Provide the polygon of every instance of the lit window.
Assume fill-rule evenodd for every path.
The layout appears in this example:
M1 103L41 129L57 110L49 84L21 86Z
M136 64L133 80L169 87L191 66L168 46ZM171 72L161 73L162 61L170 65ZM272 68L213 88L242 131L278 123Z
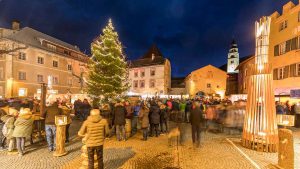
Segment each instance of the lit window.
M136 80L133 81L133 86L134 88L138 88L138 81Z
M44 58L42 57L38 57L37 62L39 64L44 64Z
M138 71L136 69L134 72L134 77L138 77Z
M286 53L286 42L282 42L284 43L279 44L279 55L281 55L285 53Z
M37 82L41 82L40 83L44 81L43 79L43 75L37 75Z
M18 92L18 96L22 97L27 96L27 89L25 88L19 88Z
M19 72L19 80L26 80L26 72Z
M155 81L156 80L152 79L150 81L149 87L150 85L150 88L154 88L155 86Z
M72 70L72 66L73 65L69 64L67 66L68 71L71 71Z
M151 68L150 70L150 74L151 76L155 76L155 68Z
M280 68L278 70L278 79L283 79L284 77L284 67Z
M52 82L53 80L53 84L58 84L59 82L58 77L56 76L51 77L53 78Z
M286 27L287 29L287 23L288 25L287 20L284 21L279 24L279 31L281 31L285 29Z
M58 67L58 61L54 60L53 61L53 67Z
M20 52L18 58L20 60L26 60L26 53Z
M144 80L140 80L140 88L144 88L145 86L145 81Z

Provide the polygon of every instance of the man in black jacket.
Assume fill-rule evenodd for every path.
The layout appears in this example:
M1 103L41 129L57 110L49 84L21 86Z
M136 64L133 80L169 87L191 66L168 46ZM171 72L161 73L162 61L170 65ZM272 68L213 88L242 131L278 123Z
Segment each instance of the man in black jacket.
M116 132L117 138L118 141L122 141L122 140L126 141L126 137L125 126L126 122L125 118L127 113L125 108L123 104L119 101L120 102L116 103L113 111L113 121L116 128Z
M159 134L160 115L160 109L156 102L154 101L151 102L150 111L149 113L150 121L151 135L149 136L153 136L153 132L155 131L155 134L157 138Z
M194 104L193 109L191 111L190 120L192 127L192 136L193 144L197 144L196 145L198 148L200 144L201 126L201 122L202 123L204 119L202 114L203 112L200 107L200 104L197 100Z

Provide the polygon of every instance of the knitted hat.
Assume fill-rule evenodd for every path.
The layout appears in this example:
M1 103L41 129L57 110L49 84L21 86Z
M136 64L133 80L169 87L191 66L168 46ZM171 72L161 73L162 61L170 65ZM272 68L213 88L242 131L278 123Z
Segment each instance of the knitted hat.
M90 115L95 116L96 115L100 115L100 113L99 109L93 109L90 111Z
M29 108L23 108L25 109L21 109L19 114L20 116L27 115L31 115L32 113Z

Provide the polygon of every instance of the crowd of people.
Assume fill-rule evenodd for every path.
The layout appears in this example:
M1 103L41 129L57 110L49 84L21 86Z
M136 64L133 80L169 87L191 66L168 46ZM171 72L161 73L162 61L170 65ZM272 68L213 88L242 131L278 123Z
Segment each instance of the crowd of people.
M8 101L0 101L0 149L11 152L16 149L21 157L25 152L25 142L31 137L34 126L34 117L39 116L44 119L46 138L49 151L54 151L56 146L55 139L56 135L55 116L60 115L67 115L66 136L66 143L69 143L69 128L72 121L71 115L74 111L75 118L84 122L77 135L85 137L86 143L88 147L89 156L93 156L95 151L99 157L99 162L103 164L103 142L106 137L116 136L117 141L125 141L136 134L141 131L141 140L146 141L151 137L158 137L165 134L170 135L170 131L174 129L179 132L180 144L184 144L186 131L184 126L188 123L191 123L192 141L195 147L199 147L200 141L201 131L220 132L235 130L241 132L243 127L245 110L246 105L245 101L232 102L228 100L206 99L170 99L148 98L150 99L132 101L128 100L118 100L100 105L100 107L92 107L87 99L82 100L78 99L72 104L65 100L58 99L48 103L44 112L39 112L39 100L17 100L12 102ZM290 106L289 102L284 103L276 102L276 114L300 115L300 103Z

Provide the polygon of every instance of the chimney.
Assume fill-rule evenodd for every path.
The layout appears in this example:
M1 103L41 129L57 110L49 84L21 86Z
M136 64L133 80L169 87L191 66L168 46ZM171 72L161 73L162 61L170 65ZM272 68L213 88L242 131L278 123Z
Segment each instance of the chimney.
M20 30L20 22L16 20L12 21L12 30Z

